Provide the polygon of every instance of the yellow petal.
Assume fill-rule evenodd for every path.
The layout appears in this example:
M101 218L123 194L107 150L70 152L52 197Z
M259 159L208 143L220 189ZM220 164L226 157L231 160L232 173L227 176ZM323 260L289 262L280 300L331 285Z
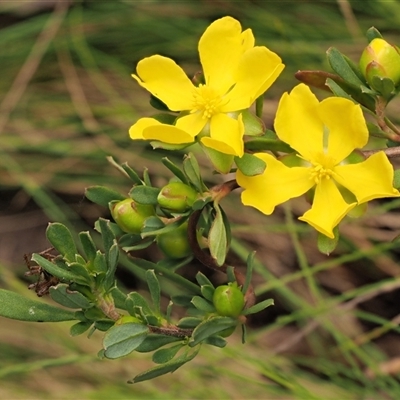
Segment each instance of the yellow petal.
M369 135L365 120L360 106L355 104L350 100L337 97L331 97L322 101L318 109L318 113L325 126L328 128L328 154L335 159L337 163L345 159L355 148L362 148L367 143Z
M242 157L244 152L244 144L243 140L244 130L244 125L240 114L237 120L232 118L225 114L220 113L213 116L210 121L210 137L205 136L200 140L204 145L208 147L223 153Z
M308 87L304 84L299 84L292 90L290 94L286 93L281 98L276 115L274 126L278 137L300 153L306 160L312 160L314 155L323 151L323 141L324 125L318 114L319 103L317 99Z
M143 130L148 127L153 125L157 125L161 123L153 118L140 118L135 124L130 127L129 131L129 135L131 139L136 140L146 140L143 136Z
M206 29L199 42L199 53L205 79L207 85L213 86L221 95L227 92L230 87L235 83L235 74L239 60L243 52L243 39L246 39L246 45L248 46L249 37L242 38L242 32L240 23L232 17L225 17L215 21Z
M155 55L150 57L142 59L137 66L137 75L133 74L132 77L143 87L167 105L171 111L175 111L190 110L192 106L194 86L183 70L171 59L159 55Z
M172 125L164 124L160 122L153 118L142 118L135 124L129 129L129 134L132 139L153 140L160 141L164 143L175 144L179 144L190 143L194 141L194 137L188 133Z
M396 197L400 196L399 191L393 187L393 178L394 174L392 166L384 152L378 152L371 156L366 160L360 163L343 165L338 166L334 169L336 181L345 187L355 195L359 203L363 203L374 199L388 197Z
M243 31L241 35L242 39L242 48L243 52L244 52L254 47L255 41L255 39L251 29L245 29L247 30Z
M316 187L312 208L298 219L306 222L312 226L318 231L330 238L334 238L333 230L350 210L355 207L357 203L349 204L345 202L333 180L323 179Z
M177 128L181 129L187 132L194 137L201 132L201 131L205 126L208 122L208 119L204 118L200 112L195 112L197 113L192 113L179 118L177 120L175 124Z
M283 203L292 198L298 197L306 192L314 186L314 182L310 179L310 173L308 168L300 167L295 167L289 168L269 154L263 153L254 154L266 162L267 167L263 174L250 177L243 175L238 169L236 177L238 184L245 189L241 196L242 203L256 208L263 213L268 215L272 213L277 205Z
M231 112L247 108L263 93L268 89L280 74L284 67L279 56L265 47L254 47L243 54L240 60L236 77L236 83L232 90L228 93L226 97L230 101L220 110L224 112Z

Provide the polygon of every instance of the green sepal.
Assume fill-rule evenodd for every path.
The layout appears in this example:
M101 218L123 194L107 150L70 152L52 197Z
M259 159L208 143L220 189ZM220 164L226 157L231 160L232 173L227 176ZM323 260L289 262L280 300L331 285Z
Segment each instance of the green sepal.
M151 94L150 93L150 97L149 102L152 107L158 110L163 111L171 111L168 107L163 101Z
M171 125L175 122L176 118L174 115L166 113L160 113L152 115L152 119L153 118L159 122L164 124Z
M258 157L248 153L244 153L244 154L241 158L237 157L234 158L236 164L239 170L246 176L253 176L262 174L265 170L267 166L263 160Z
M172 360L176 355L185 345L181 343L172 346L168 348L160 349L155 352L152 357L152 361L157 364L164 364Z
M145 339L149 331L146 325L132 323L128 323L126 324L114 326L106 332L103 340L104 354L105 358L114 359L119 358L129 354L137 348Z
M200 324L194 329L193 333L189 342L189 346L193 347L208 338L224 330L237 325L237 321L235 319L228 317L213 317L213 318L206 320Z
M48 304L26 298L17 293L3 289L0 289L0 316L7 318L23 321L36 322L56 322L76 320L75 312L68 310L52 306Z
M394 169L394 177L393 184L394 188L399 189L400 189L400 169L396 169L395 171Z
M107 208L109 203L114 200L123 200L127 197L114 190L107 187L101 186L93 186L86 188L85 193L86 198L95 203Z
M170 151L182 150L187 147L193 144L193 143L174 144L166 143L159 141L151 141L150 143L153 149L162 149Z
M136 202L140 204L147 205L151 205L156 206L158 202L157 201L157 197L161 189L157 188L143 185L139 186L134 186L129 193L129 196Z
M72 235L69 230L65 225L55 222L57 223L50 223L47 228L46 232L46 236L49 241L52 245L67 261L72 262L75 260L75 255L77 251Z
M267 299L256 304L251 307L244 309L241 314L244 315L248 315L257 313L275 304L273 299Z
M241 112L241 114L243 119L244 129L245 127L244 135L249 136L259 136L263 134L265 130L265 125L261 118L258 117L253 114L247 109L246 109Z
M194 359L197 354L198 354L199 348L192 353L183 355L170 362L155 367L135 376L132 380L127 382L131 384L153 379L160 376L173 372L188 362Z
M80 308L85 309L91 307L92 303L82 294L76 291L71 291L73 292L68 291L68 285L64 284L60 284L55 287L50 287L49 291L52 299L56 302L67 308L78 309Z
M324 254L328 255L334 251L338 243L339 239L339 231L337 225L333 230L334 235L333 239L326 236L319 232L318 231L318 236L317 243L319 251Z
M233 155L225 154L210 148L202 145L203 150L216 170L222 174L226 174L230 172L233 163L234 157Z

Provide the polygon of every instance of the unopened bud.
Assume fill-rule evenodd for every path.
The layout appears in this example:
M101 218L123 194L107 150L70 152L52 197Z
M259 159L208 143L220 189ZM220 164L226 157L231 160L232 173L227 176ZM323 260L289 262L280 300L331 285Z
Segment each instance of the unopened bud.
M185 211L189 209L193 204L197 197L197 193L194 189L187 185L181 182L171 182L162 188L157 198L159 205L163 208L172 212L176 212L180 213Z

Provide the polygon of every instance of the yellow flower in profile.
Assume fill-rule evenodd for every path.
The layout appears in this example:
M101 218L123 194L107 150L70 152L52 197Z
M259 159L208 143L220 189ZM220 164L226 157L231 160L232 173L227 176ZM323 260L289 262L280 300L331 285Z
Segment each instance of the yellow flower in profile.
M252 206L269 216L277 205L299 196L316 187L311 209L298 219L308 223L318 231L330 238L334 237L333 230L350 210L357 205L378 198L400 196L399 192L393 186L393 168L384 152L378 152L361 162L353 164L346 163L345 159L356 149L365 146L368 140L368 130L360 106L347 99L332 97L319 102L307 86L302 83L294 88L290 94L286 93L281 98L275 120L275 128L277 136L297 151L302 166L288 167L270 154L261 153L255 155L266 162L267 167L263 174L251 177L245 176L238 170L237 177L238 184L245 189L241 197L244 205ZM348 204L343 197L342 192L350 192L355 200Z
M253 102L272 85L284 67L279 56L263 46L254 46L254 37L250 29L243 31L239 22L231 17L224 17L212 23L206 30L200 39L198 48L205 82L196 87L181 68L172 59L157 55L151 56L140 61L137 66L137 75L132 75L139 84L167 105L171 111L182 112L173 125L164 124L153 118L142 118L130 128L129 134L132 139L153 140L171 144L182 144L194 142L196 136L201 133L201 141L205 146L223 153L241 157L245 151L243 141L244 127L240 111L250 107Z

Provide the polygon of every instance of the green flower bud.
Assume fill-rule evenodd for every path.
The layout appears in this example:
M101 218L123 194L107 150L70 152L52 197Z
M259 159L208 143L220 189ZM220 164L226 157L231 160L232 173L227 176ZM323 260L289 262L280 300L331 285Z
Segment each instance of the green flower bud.
M145 220L149 217L155 215L154 207L150 205L145 205L134 202L132 199L129 198L118 202L110 204L110 210L113 218L118 225L123 231L128 233L139 234L143 226Z
M216 309L218 314L222 316L234 317L234 318L239 316L244 307L245 303L244 295L236 283L231 283L233 284L224 285L217 287L214 293L213 298L213 304Z
M193 204L197 197L197 193L194 189L187 185L181 182L171 182L162 188L157 198L159 205L163 208L173 212L183 212L189 209Z
M183 224L173 231L168 233L160 234L157 238L157 243L159 247L166 256L174 259L181 258L188 256L192 251L188 239L187 231L188 225L187 223L183 223Z
M359 67L362 73L371 87L374 87L373 81L373 77L384 78L390 78L396 87L400 82L400 49L396 46L392 45L380 38L374 38L364 50L360 59Z

